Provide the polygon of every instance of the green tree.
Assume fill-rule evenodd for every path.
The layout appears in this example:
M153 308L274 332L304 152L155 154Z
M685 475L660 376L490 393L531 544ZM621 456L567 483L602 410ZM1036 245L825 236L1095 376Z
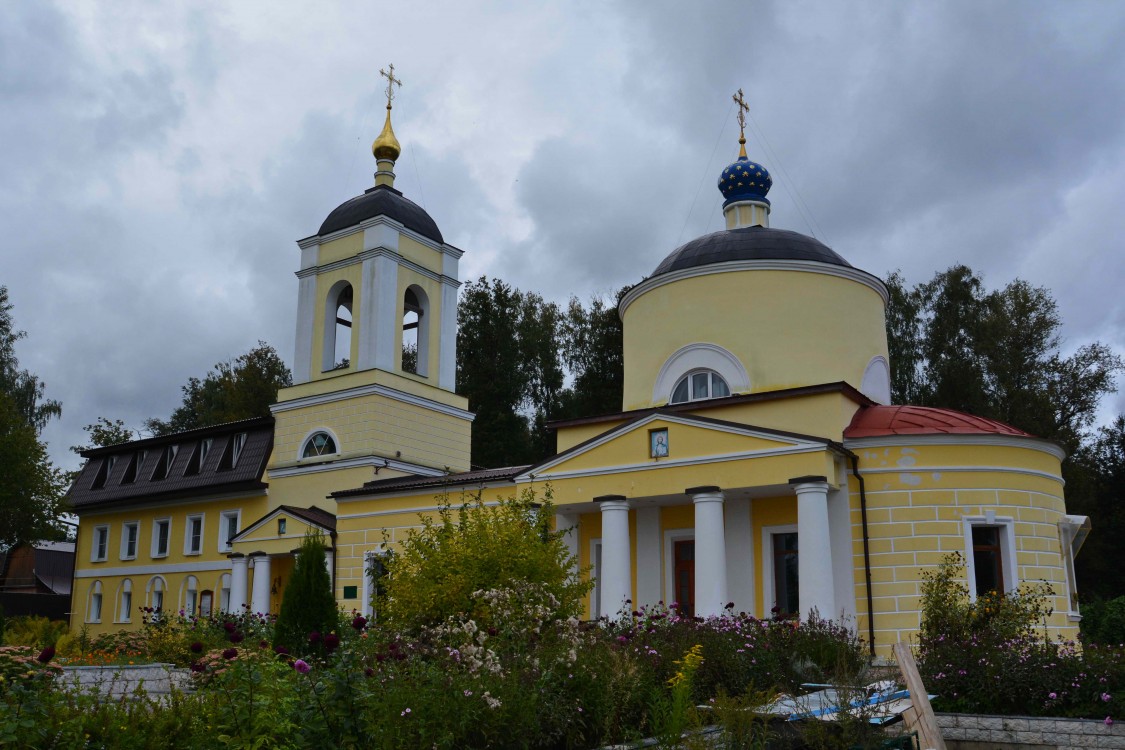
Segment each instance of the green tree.
M886 309L886 323L891 374L892 399L894 403L911 404L921 403L923 399L922 345L922 301L918 289L908 289L900 272L896 271L889 275L885 282L888 290L889 300Z
M289 648L292 654L305 654L320 651L320 644L310 644L309 635L314 632L326 635L336 628L339 617L327 567L325 543L320 535L306 534L297 555L293 573L284 593L275 631L275 639L278 644Z
M511 586L524 581L541 584L548 600L538 603L547 605L557 619L580 615L582 599L592 586L577 570L577 559L569 553L563 539L564 529L551 531L553 508L549 488L540 504L531 489L494 505L483 505L480 496L463 498L463 504L455 508L443 497L437 517L421 516L421 529L411 533L394 555L388 557L384 599L376 603L382 621L409 630L438 624L461 612L482 623L490 621L486 602L473 596L474 592Z
M0 549L50 538L60 538L60 532L56 525L60 512L60 499L65 487L65 480L48 459L46 447L40 440L35 427L27 422L25 410L6 394L0 393Z
M125 426L124 420L118 419L112 420L100 416L95 423L86 425L82 428L88 435L89 444L71 446L70 450L77 454L100 447L106 447L131 441L135 439L133 431Z
M156 436L250 418L270 415L269 407L276 401L278 389L292 385L291 373L271 345L259 340L257 347L231 361L219 362L202 380L193 376L182 388L183 400L167 421L154 418L145 421L145 428Z
M25 421L39 433L50 420L61 416L61 405L55 400L44 399L44 385L34 374L20 368L15 352L15 343L26 336L26 332L16 329L11 314L13 306L9 300L7 287L0 286L0 392L7 396Z
M1080 553L1074 558L1079 592L1083 599L1094 598L1109 599L1125 595L1125 582L1120 574L1120 561L1125 558L1125 445L1125 416L1118 416L1112 424L1100 429L1095 439L1082 447L1069 463L1078 464L1078 470L1071 472L1075 479L1067 484L1067 506L1070 513L1090 516L1093 527Z
M554 418L561 419L617 412L622 408L624 373L623 342L623 328L619 313L619 301L631 287L625 287L618 291L613 304L598 296L593 297L588 309L576 298L571 298L561 330L563 360L573 380L572 385L561 395L559 407Z

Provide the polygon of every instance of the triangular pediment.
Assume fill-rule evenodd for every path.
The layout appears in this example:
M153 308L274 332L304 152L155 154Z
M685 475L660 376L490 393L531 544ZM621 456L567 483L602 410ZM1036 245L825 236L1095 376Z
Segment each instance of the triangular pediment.
M657 412L619 426L531 467L515 478L517 482L531 479L546 480L580 474L627 470L648 467L662 467L823 451L831 441L822 438L685 414Z
M282 505L270 511L241 530L230 542L239 551L266 542L291 541L293 547L299 546L301 541L307 533L329 535L335 532L336 522L335 516L314 506L303 508ZM280 523L284 519L284 533L280 528Z

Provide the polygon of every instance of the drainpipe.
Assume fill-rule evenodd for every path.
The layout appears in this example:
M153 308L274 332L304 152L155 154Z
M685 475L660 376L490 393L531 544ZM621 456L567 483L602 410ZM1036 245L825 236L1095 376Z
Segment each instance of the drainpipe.
M867 507L864 478L860 473L858 467L858 457L855 453L848 451L852 466L853 474L859 482L861 509L865 576L869 625L869 639L870 651L872 659L876 657L873 600L868 528Z

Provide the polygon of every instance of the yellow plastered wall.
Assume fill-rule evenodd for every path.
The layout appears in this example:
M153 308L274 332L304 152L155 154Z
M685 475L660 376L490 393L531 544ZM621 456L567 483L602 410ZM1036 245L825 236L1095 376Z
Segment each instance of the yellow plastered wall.
M1034 449L1005 446L901 444L877 449L857 449L866 485L871 572L877 651L887 657L894 642L915 638L919 626L922 576L952 553L971 554L966 541L966 517L983 517L994 512L997 524L1010 521L1014 527L1017 576L1020 582L1046 581L1055 591L1050 603L1055 611L1047 621L1050 636L1077 637L1077 622L1068 615L1067 587L1058 526L1065 510L1058 458ZM858 485L852 482L852 517L858 627L865 637L868 629L861 518L858 502Z
M769 554L770 550L762 546L763 528L798 524L796 497L776 497L774 498L756 498L751 502L753 544L755 551L754 557L755 573L755 605L758 616L765 617L769 615L774 602L765 602L765 591L763 578L765 563L764 555Z
M275 438L271 468L296 465L303 463L298 457L303 442L314 430L327 428L336 435L342 458L374 455L396 457L404 461L443 469L468 470L471 424L469 420L432 410L424 406L378 394L368 394L276 413ZM344 489L359 485L337 485L333 489ZM364 481L372 478L369 474Z
M669 394L652 394L658 373L671 355L686 345L703 342L721 345L739 359L749 375L752 393L842 380L858 386L872 357L887 355L883 299L873 289L857 281L819 273L759 270L726 272L687 278L650 289L631 303L623 316L625 373L623 408L628 410L666 403Z
M146 589L155 575L165 580L165 610L182 607L182 586L189 575L197 577L199 591L214 590L213 607L218 607L220 589L217 582L222 574L231 572L227 552L219 549L221 514L226 511L240 511L240 529L245 527L266 512L267 498L263 493L245 496L95 512L81 512L76 551L74 584L71 606L71 625L76 631L86 624L92 634L139 628L142 620L137 608L146 605ZM187 518L199 514L203 515L203 532L200 554L185 554ZM139 522L137 553L135 559L121 559L121 545L124 523ZM167 556L154 556L153 534L154 523L162 518L171 520ZM103 600L101 622L88 622L89 594L94 581L101 581ZM110 531L105 562L91 561L95 529L106 524ZM119 595L121 583L126 579L133 581L132 610L127 621L120 618Z

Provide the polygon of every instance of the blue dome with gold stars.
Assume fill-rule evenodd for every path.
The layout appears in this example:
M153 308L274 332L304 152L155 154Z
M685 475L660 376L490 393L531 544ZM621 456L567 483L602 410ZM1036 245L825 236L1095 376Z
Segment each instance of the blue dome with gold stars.
M718 186L725 199L724 206L737 201L750 200L762 202L768 205L769 201L766 196L772 186L772 178L765 167L748 159L746 155L740 155L738 160L726 167L719 178Z

